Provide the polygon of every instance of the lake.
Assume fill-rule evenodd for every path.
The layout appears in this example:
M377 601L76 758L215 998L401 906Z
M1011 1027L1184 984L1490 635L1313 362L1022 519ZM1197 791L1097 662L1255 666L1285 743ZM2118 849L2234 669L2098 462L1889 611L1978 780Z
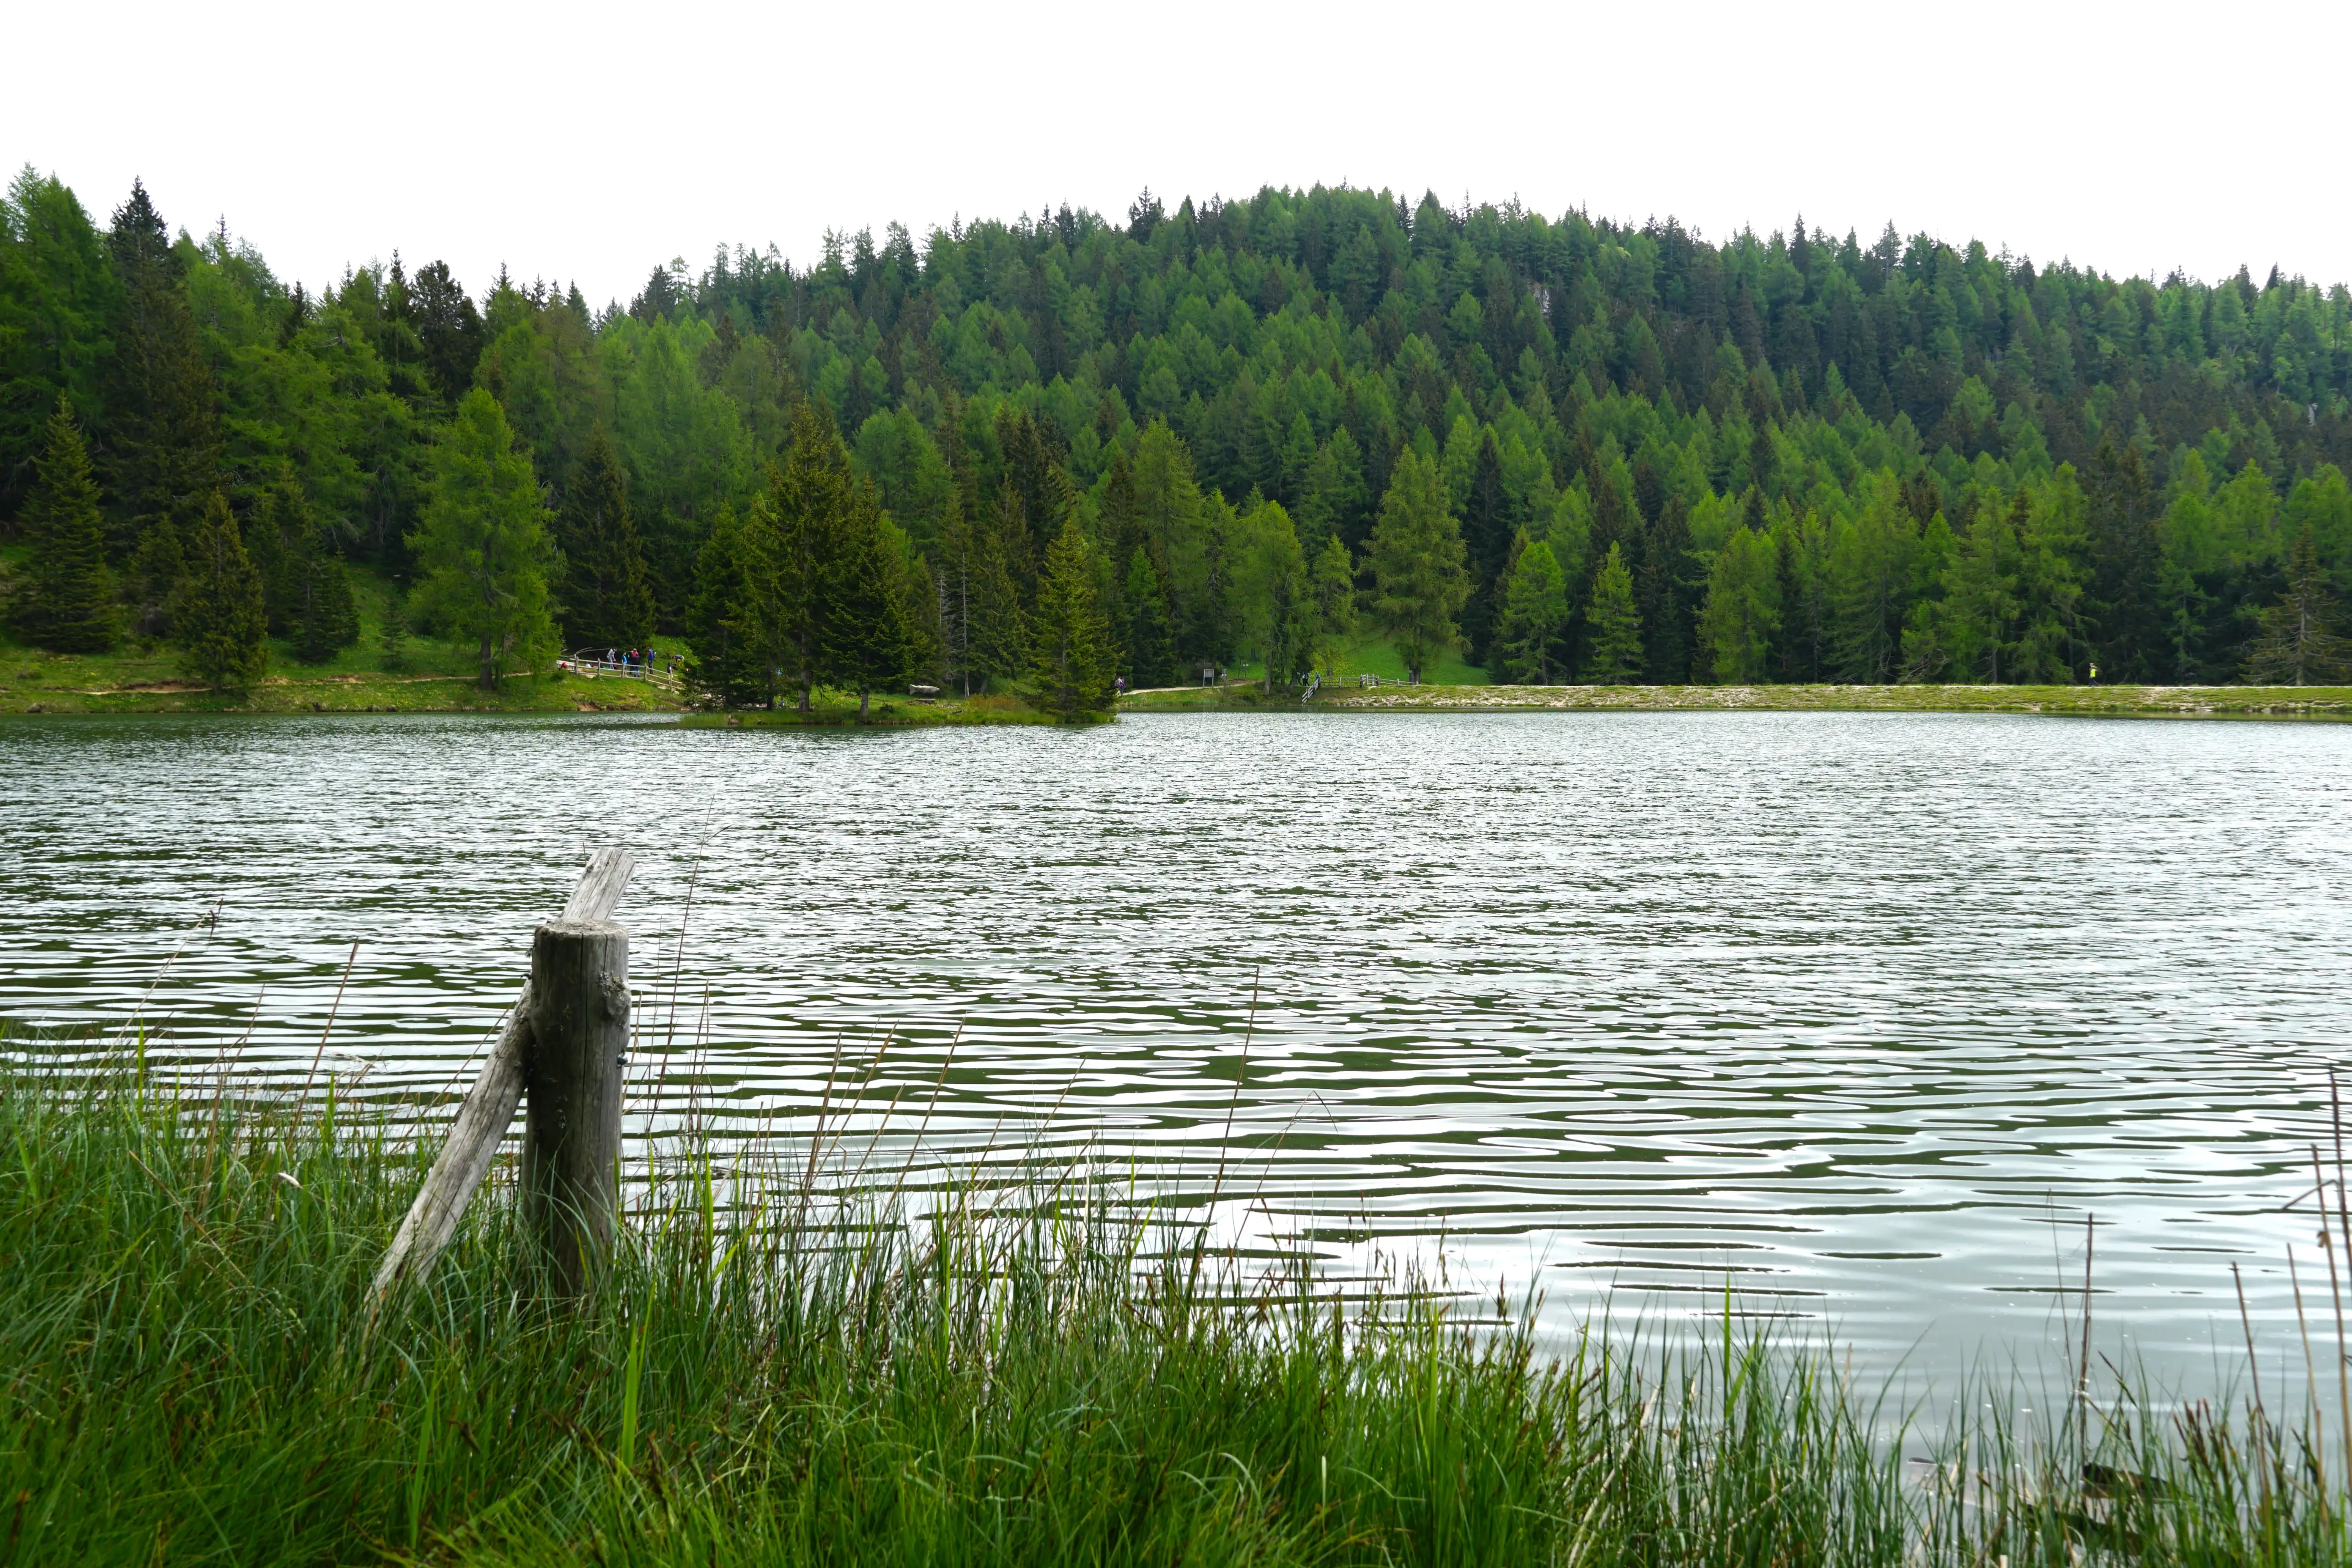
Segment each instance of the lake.
M620 917L635 932L633 1133L697 1112L742 1137L801 1136L830 1075L856 1139L882 1129L945 1166L1084 1155L1194 1200L1221 1175L1220 1223L1310 1241L1342 1270L1416 1256L1459 1286L1540 1290L1549 1322L1720 1313L1790 1314L1876 1369L2043 1361L2079 1302L2084 1213L2095 1213L2099 1342L2193 1382L2242 1345L2229 1265L2243 1269L2268 1381L2290 1356L2289 1242L2320 1294L2307 1145L2328 1135L2326 1066L2343 1057L2352 836L2352 727L1931 715L1566 714L1141 716L1099 730L972 729L839 734L680 729L663 722L455 717L20 719L0 726L0 1013L21 1027L163 1019L174 1055L303 1081L357 942L321 1072L373 1095L460 1083L522 974L529 928L559 907L590 844L625 841L641 858Z

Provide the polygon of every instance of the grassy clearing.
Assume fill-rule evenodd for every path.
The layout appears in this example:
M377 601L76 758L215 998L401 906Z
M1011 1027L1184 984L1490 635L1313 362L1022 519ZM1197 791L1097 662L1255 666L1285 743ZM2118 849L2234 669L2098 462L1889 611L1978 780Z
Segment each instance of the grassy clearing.
M2352 718L2352 687L1918 685L1623 686L1431 685L1415 687L1382 685L1373 689L1326 687L1306 706L1359 711L1753 711L2024 713L2101 716ZM1123 706L1133 710L1299 708L1297 695L1265 695L1253 686L1140 694Z
M2297 1428L2142 1417L2128 1402L2085 1422L2090 1469L2066 1420L2055 1431L1963 1430L1917 1467L1891 1412L1868 1406L1820 1358L1732 1336L1674 1350L1592 1332L1559 1360L1539 1355L1523 1313L1402 1290L1346 1303L1305 1265L1243 1266L1076 1172L940 1195L920 1214L887 1197L842 1202L805 1143L763 1169L721 1169L711 1149L683 1142L657 1159L607 1287L575 1316L544 1309L515 1261L506 1194L482 1199L429 1286L371 1323L364 1286L430 1152L350 1105L241 1101L211 1079L169 1090L142 1071L54 1073L20 1056L0 1082L0 1562L30 1563L2326 1563L2346 1558L2341 1470Z
M362 627L360 642L323 664L302 664L284 639L272 639L267 674L251 693L230 695L192 686L181 678L176 649L127 640L108 654L59 655L24 646L0 634L0 715L26 713L380 712L462 712L673 711L683 706L677 697L650 683L620 677L509 677L497 693L480 690L472 650L431 639L404 636L394 646L384 639L394 588L382 575L354 568L351 574ZM678 651L673 640L656 640L664 652Z

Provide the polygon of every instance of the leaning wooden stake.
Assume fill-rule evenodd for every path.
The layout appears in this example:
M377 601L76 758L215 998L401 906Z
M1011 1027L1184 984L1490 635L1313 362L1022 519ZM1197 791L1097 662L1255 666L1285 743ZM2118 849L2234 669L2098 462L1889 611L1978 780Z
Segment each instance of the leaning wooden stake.
M611 922L562 919L539 926L534 938L531 980L532 1046L525 1065L527 1119L521 1184L523 1220L539 1249L551 1294L571 1298L584 1293L611 1251L616 1200L624 1066L630 1034L626 932Z
M401 1285L423 1281L450 1238L466 1206L488 1168L522 1096L531 1031L532 988L528 981L505 1021L483 1071L462 1102L450 1134L386 1254L371 1288L379 1301ZM633 870L635 857L624 848L610 846L597 849L562 914L564 920L604 921L613 914Z

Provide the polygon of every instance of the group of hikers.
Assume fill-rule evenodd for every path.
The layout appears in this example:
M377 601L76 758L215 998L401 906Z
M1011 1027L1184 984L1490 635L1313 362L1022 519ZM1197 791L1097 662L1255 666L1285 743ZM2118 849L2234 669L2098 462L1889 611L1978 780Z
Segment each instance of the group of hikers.
M675 673L683 662L683 656L675 653L667 653L648 648L608 648L603 651L603 664L619 667L625 673L636 675ZM596 659L596 650L583 649L576 657L589 662Z

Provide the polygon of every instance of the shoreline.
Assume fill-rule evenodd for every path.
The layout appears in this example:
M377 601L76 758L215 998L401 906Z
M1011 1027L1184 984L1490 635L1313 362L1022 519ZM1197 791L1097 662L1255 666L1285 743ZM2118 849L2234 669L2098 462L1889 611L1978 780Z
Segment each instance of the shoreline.
M1517 712L1857 712L2032 714L2070 716L2352 720L2352 686L2303 687L2114 685L1889 685L1643 686L1407 685L1384 683L1380 687L1328 687L1309 700L1267 695L1250 687L1171 689L1133 694L1120 706L1130 712L1299 712L1329 711L1415 713Z

